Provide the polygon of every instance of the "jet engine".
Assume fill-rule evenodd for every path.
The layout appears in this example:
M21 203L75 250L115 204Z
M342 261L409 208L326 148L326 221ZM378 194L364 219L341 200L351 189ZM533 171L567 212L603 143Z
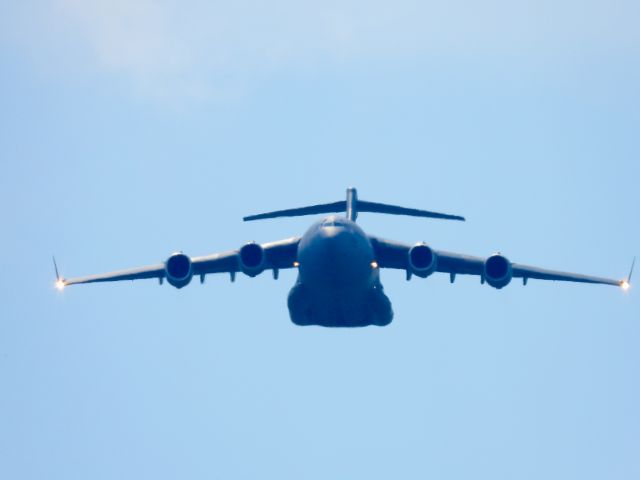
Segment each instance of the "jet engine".
M425 278L435 272L437 265L437 256L431 247L423 243L418 243L409 249L408 254L408 263L411 275L412 273L422 278Z
M264 271L265 267L265 253L263 248L258 244L254 242L251 242L244 245L240 248L239 254L240 268L243 273L251 277L255 277Z
M489 285L497 289L501 289L510 283L513 275L511 263L507 258L499 254L494 254L486 259L483 270L483 277Z
M171 255L165 262L165 270L167 282L171 285L177 288L181 288L189 284L193 275L191 258L187 255L181 252L178 252Z

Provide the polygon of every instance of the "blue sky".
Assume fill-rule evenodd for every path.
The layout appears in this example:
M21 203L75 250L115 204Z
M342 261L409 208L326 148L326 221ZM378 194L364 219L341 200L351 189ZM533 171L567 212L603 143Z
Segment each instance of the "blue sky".
M341 199L347 186L358 186L361 198L464 215L466 224L364 214L358 220L367 232L408 242L425 240L435 247L484 256L499 250L515 262L621 278L640 249L638 206L640 95L640 37L637 2L446 2L326 2L321 4L234 2L233 6L206 2L47 1L0 5L0 207L3 219L0 342L0 477L33 479L138 478L345 478L635 479L640 475L639 300L634 287L627 295L615 288L535 282L496 291L472 278L459 278L453 286L443 274L407 283L402 272L383 272L382 279L397 316L389 327L346 330L295 327L289 320L285 299L296 273L282 271L280 279L212 277L178 291L151 281L69 288L61 295L53 289L52 252L66 276L79 275L158 262L177 249L196 255L234 248L249 240L268 241L303 233L311 217L242 224L242 215Z

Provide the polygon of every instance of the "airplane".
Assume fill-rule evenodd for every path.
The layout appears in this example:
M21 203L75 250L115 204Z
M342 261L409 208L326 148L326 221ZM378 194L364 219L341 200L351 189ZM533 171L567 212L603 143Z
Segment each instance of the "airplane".
M291 321L300 326L346 327L387 326L394 317L391 302L384 292L379 272L383 268L405 270L407 281L414 276L425 278L437 272L449 274L450 282L454 283L457 275L478 275L481 281L497 289L505 287L515 278L521 278L525 286L529 279L576 282L611 285L629 289L635 260L626 279L619 280L551 270L514 263L498 252L485 258L437 250L422 241L412 245L384 239L365 233L356 222L359 212L369 212L461 221L465 217L374 202L359 200L356 188L348 188L345 200L329 203L276 211L243 217L243 221L332 213L315 223L301 236L262 244L250 242L235 250L198 257L191 257L181 252L174 253L163 263L109 273L65 279L59 275L57 264L53 258L58 289L77 284L154 278L180 289L188 285L195 275L203 283L207 274L228 273L232 282L239 272L253 278L266 270L272 270L274 279L278 278L279 269L298 269L297 279L288 296L288 308ZM344 211L344 216L334 214Z

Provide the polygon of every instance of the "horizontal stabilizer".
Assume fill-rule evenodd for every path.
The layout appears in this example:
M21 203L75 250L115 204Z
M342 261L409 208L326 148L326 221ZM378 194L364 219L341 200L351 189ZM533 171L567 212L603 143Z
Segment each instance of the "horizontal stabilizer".
M464 217L442 213L435 212L361 200L358 199L356 189L350 187L347 191L347 197L345 201L339 201L331 203L281 210L244 217L243 220L247 221L285 217L344 212L348 219L355 221L360 212L384 213L388 214L452 220L465 221Z
M310 215L326 213L344 212L346 208L346 201L339 201L332 203L315 205L311 206L276 211L244 217L243 220L248 221L281 217L288 217Z
M465 221L465 218L460 216L422 210L367 201L362 200L358 200L357 207L359 212L370 212L412 216L430 218L432 218Z

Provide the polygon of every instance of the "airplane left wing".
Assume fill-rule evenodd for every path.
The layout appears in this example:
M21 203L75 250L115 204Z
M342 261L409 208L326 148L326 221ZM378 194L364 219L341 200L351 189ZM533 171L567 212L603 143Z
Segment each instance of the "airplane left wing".
M230 273L234 280L236 272L243 272L250 276L254 276L265 270L272 269L276 278L278 269L294 268L296 264L299 237L292 238L263 244L259 244L251 242L236 250L196 257L190 257L180 252L170 256L165 262L153 265L88 276L64 279L59 276L56 264L56 286L60 289L68 285L103 282L157 278L161 281L166 278L169 283L179 288L187 285L194 276L199 276L202 283L206 274L221 273Z
M156 278L162 278L164 275L164 264L153 265L129 269L106 273L66 279L64 278L57 278L56 285L60 288L69 285L102 282L143 279Z
M577 282L618 286L625 289L629 288L633 264L629 275L626 279L620 280L559 271L513 263L500 254L496 254L486 258L436 250L424 244L409 245L374 237L370 237L375 252L377 264L381 268L388 268L406 270L408 279L414 274L418 276L425 277L435 272L449 273L452 283L457 274L477 275L481 277L482 282L486 281L497 289L505 286L514 278L522 278L525 285L529 279Z

